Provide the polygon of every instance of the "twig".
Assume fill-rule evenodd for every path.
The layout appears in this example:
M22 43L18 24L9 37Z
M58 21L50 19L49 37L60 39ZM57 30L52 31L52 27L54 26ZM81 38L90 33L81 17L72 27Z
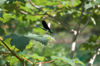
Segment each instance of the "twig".
M24 66L25 66L24 61L24 60L19 57L7 46L4 41L3 42L1 38L0 40L6 47L16 58L20 60L20 61L23 65Z
M28 14L30 14L24 11L20 10L20 12L27 15Z
M52 61L42 62L41 61L42 65L44 63L50 63L56 60L50 60ZM40 63L35 63L38 64Z
M82 32L86 27L90 21L90 20L92 16L93 12L92 11L86 23L83 28L80 29L80 32Z
M0 53L0 55L3 54L12 54L10 53L6 53L2 52L4 53Z
M72 29L66 24L60 21L56 18L52 16L46 12L43 14L31 14L22 10L17 9L23 14L28 15L33 15L31 16L38 15L48 15L48 16L53 18L53 19L57 24L61 23L62 26L71 32L72 32ZM30 0L29 0L30 4L35 7L35 8L40 10L43 11L41 8L36 5ZM18 2L16 0L17 7L19 7Z
M60 21L55 17L50 16L52 15L46 14L50 17L52 17L56 22L57 20L59 24L60 22L62 26L66 28L67 28L67 30L71 31L71 28L66 24L61 21Z
M43 14L32 14L19 9L17 9L21 12L20 13L27 15L33 15L31 16L40 15L45 15ZM17 8L19 8L18 2L16 1Z
M36 8L39 9L41 9L33 3L32 2L31 0L28 1Z
M42 62L41 63L41 64L45 63L50 63L56 60L50 60L52 61ZM24 57L23 57L25 60L32 64L34 64L32 62ZM40 63L41 62L37 63L35 64L40 64Z
M33 14L26 12L22 10L19 10L22 14L34 16L39 15L45 15L43 14Z
M46 12L43 14L47 15L52 18L57 22L59 22L57 24L60 22L62 26L66 28L67 26L67 30L71 31L71 28L67 25L64 23L60 21L56 18L52 16ZM31 5L40 10L43 11L42 9L37 6L30 0L28 1L32 4Z
M23 58L31 64L33 64L30 60L26 59L23 55Z

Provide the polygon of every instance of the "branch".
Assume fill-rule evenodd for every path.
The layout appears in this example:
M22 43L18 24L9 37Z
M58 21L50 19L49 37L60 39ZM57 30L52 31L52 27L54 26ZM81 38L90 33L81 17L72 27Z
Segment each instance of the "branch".
M29 0L29 1L32 5L33 6L38 9L41 9L33 3L32 2L31 0Z
M91 18L93 14L93 12L91 12L91 14L88 19L86 23L83 28L80 29L80 32L82 32L86 27L90 21Z
M30 14L24 11L20 10L20 12L27 15L28 14Z
M21 63L22 61L23 66L26 66L24 64L24 60L19 57L7 46L4 41L3 42L1 38L0 40L6 47L16 58L20 60Z
M100 49L99 47L97 51L94 51L94 54L92 58L90 59L89 64L88 66L93 66L94 61L96 57L96 56L100 54L99 51L100 53Z
M4 54L3 55L5 54L8 55L12 53L7 53L3 52L1 53L0 54L0 55Z
M30 60L26 59L23 55L23 58L31 64L33 64Z
M49 16L49 17L53 18L55 22L59 22L57 24L60 22L62 26L66 28L67 26L67 30L71 31L72 32L70 27L64 23L60 21L56 18L52 16L46 12L44 14ZM28 1L32 4L31 5L40 10L43 11L42 9L37 6L30 0Z
M55 17L50 16L53 18L57 21L59 22L57 23L62 23L60 24L68 30L71 31L71 29L68 25L63 22L60 21ZM48 15L48 14L47 13L47 15Z
M23 14L28 15L33 15L31 16L38 15L47 15L52 18L53 18L53 19L57 24L61 23L62 26L71 32L72 32L71 28L63 22L60 21L56 18L52 16L46 12L43 14L31 14L22 10L17 9ZM30 0L29 0L30 4L36 8L37 9L43 11L41 8L36 5ZM18 2L16 0L17 7L19 7Z
M41 63L41 64L46 63L50 63L56 60L50 60L52 61L42 62ZM35 63L38 64L40 63Z
M36 15L45 15L43 14L32 14L19 9L18 9L22 14L35 16ZM17 1L16 2L17 8L19 8L19 5Z
M39 15L45 15L43 14L33 14L26 12L22 10L19 10L22 14L34 16Z
M52 16L46 12L43 14L31 14L22 10L18 10L23 14L28 15L33 15L31 16L38 15L47 15L52 18L53 18L53 19L57 24L61 23L62 26L71 32L74 32L72 30L74 29L71 29L68 25L63 22L59 21L57 18ZM29 0L30 4L35 7L35 8L40 10L43 11L41 8L36 5L30 0ZM19 7L18 2L16 0L17 7Z
M55 17L52 16L47 13L44 14L47 15L53 19L53 21L57 23L57 24L61 23L62 27L63 27L72 32L71 28L66 24L60 21Z
M81 12L80 19L79 23L78 30L79 31L82 20L83 12L84 12L84 8L85 2L87 0L83 0L83 3Z
M80 18L79 24L77 30L72 30L74 35L73 37L71 49L71 59L73 59L75 50L76 42L76 40L80 32L80 28L82 20L83 12L84 12L84 8L85 2L87 0L83 0L82 9L81 13Z
M42 63L40 64L46 63L50 63L56 60L50 60L52 61L42 62L37 63L35 64L39 64ZM26 59L23 55L23 58L31 64L33 64L30 60Z

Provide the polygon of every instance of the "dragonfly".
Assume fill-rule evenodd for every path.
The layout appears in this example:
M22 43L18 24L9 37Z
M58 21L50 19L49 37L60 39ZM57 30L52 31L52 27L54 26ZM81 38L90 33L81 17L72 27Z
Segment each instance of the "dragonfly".
M45 20L42 20L42 24L44 28L43 28L38 25L36 26L44 30L46 30L50 32L51 33L53 33L50 29L49 27L51 26L48 26ZM50 25L50 24L49 23L49 25Z

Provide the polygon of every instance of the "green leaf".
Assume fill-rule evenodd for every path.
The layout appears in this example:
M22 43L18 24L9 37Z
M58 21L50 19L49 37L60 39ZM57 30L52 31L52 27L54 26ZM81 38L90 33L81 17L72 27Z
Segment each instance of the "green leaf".
M52 59L58 59L68 63L69 64L73 66L75 66L75 64L74 60L68 58L64 56L63 57L51 56Z
M36 35L37 34L28 34L27 37L28 37L35 40L40 42L45 45L47 45L48 39L48 38Z
M77 63L84 65L84 63L78 59L74 59L74 62Z
M55 41L55 40L52 36L48 35L43 35L43 37L47 37L47 38L52 40Z
M36 54L32 54L34 55L27 55L26 57L27 59L32 58L35 60L44 61L45 59L45 57L40 56Z
M33 47L33 42L31 41L29 41L29 43L26 47L25 49L31 49L29 48Z
M86 2L85 7L86 10L93 7L93 5L90 1L88 4Z
M100 40L100 35L98 38L99 42Z
M6 58L6 62L7 60L10 64L10 66L14 66L12 65L19 62L19 60L14 56L9 56Z
M62 56L62 60L69 63L70 65L75 66L75 62L71 59L68 58L64 56L63 58Z
M33 29L35 33L37 33L44 34L44 30L40 28L36 28L34 29Z
M16 49L15 46L11 46L10 42L11 40L11 38L9 38L4 41L5 43L11 50L18 51L17 47ZM2 45L6 48L7 48L3 43Z
M98 37L94 35L90 37L88 41L91 42L96 42L96 41Z
M4 36L4 40L8 38L12 38L10 42L11 45L16 47L17 48L22 51L24 48L25 50L26 45L28 45L30 40L30 39L24 36L20 36L15 34L10 34L12 35L9 35L5 37Z

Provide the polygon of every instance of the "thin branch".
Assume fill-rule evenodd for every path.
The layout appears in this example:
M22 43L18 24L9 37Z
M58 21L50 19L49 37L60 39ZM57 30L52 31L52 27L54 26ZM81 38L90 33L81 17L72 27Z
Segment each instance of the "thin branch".
M7 54L8 55L12 53L7 53L3 52L1 53L0 54L0 55L4 54L2 55Z
M61 21L60 21L55 17L50 16L53 18L57 21L59 22L57 23L61 23L63 27L67 28L67 30L71 31L71 29L68 25ZM48 13L47 15L49 15Z
M44 63L50 63L56 60L50 60L52 61L42 62L41 61L42 65ZM35 63L38 64L40 63Z
M50 60L52 61L42 62L41 63L41 64L45 63L50 63L56 60ZM32 62L24 57L23 58L31 64L34 64ZM40 64L40 63L41 62L37 63L35 64Z
M61 23L62 27L63 27L72 32L70 27L57 19L58 18L53 17L50 15L46 13L46 15L47 15L53 19L53 21L57 23L57 24Z
M11 53L12 54L18 59L20 60L21 63L22 61L23 66L26 66L24 64L24 60L19 57L8 47L2 39L0 39L0 40L6 47Z
M43 14L33 14L26 12L22 10L19 10L22 14L34 16L39 15L45 15Z
M88 66L93 66L94 61L96 57L96 56L100 54L99 51L100 53L100 49L99 47L97 51L94 51L94 55L93 56L90 60Z
M30 64L33 64L30 60L26 59L23 55L24 60L28 61Z
M83 28L80 29L80 32L82 32L86 27L90 21L91 18L93 14L93 12L91 12L91 14L88 19L86 23Z
M18 10L23 14L28 15L33 15L31 16L38 15L47 15L52 18L53 18L53 19L57 24L61 23L62 26L71 32L72 32L71 28L66 24L58 20L57 18L52 16L46 12L43 14L31 14L22 10ZM41 8L36 5L30 0L29 0L30 4L35 7L35 8L40 10L43 11ZM19 7L18 2L16 0L17 7Z
M22 10L20 10L20 12L26 15L30 13L28 13Z
M22 14L35 16L36 15L45 15L43 14L32 14L19 9L18 9ZM18 2L16 1L17 8L19 8Z
M79 31L82 20L84 9L85 1L87 0L83 0L83 3L81 12L79 24L77 31Z
M71 31L71 28L67 25L64 23L60 21L56 18L52 16L46 12L43 14L47 15L52 18L57 22L58 22L57 25L59 22L63 25L62 26L66 28L66 26L68 30ZM30 0L28 1L32 4L31 5L40 10L43 11L42 9L37 6Z
M32 2L31 0L29 0L29 1L32 5L33 6L38 9L41 9L33 3Z

